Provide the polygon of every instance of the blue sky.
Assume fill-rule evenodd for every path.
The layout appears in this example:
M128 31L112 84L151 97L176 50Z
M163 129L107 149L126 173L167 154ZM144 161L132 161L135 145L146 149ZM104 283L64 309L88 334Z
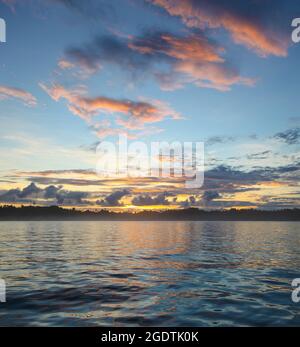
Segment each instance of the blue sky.
M300 7L293 1L247 1L235 4L220 0L210 1L124 0L120 1L34 0L1 0L0 15L7 23L7 43L0 43L0 151L2 203L24 203L57 204L94 207L134 208L133 203L141 194L148 197L149 207L155 208L192 206L206 208L250 207L277 208L299 206L299 132L298 93L300 46L291 42L291 20L300 15ZM144 141L204 141L206 146L206 184L197 191L185 191L175 181L173 189L166 190L164 184L145 188L141 181L115 184L104 184L91 172L95 166L95 153L89 149L96 143L105 139L115 140L117 134L124 133ZM45 189L52 184L67 199L45 199ZM123 192L112 207L104 203L107 195ZM28 194L22 194L22 190L29 186L33 188ZM82 193L81 198L72 198L73 191ZM204 198L212 192L210 201ZM82 178L86 184L77 184Z

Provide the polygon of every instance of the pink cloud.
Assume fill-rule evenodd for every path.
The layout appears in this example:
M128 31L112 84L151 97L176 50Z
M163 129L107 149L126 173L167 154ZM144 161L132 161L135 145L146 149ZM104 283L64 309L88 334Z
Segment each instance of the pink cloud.
M63 70L66 70L74 68L75 65L71 62L65 59L60 59L58 63L59 68Z
M239 84L243 85L252 86L254 85L256 81L255 79L243 77L234 71L223 65L213 64L208 63L204 64L199 64L193 61L183 61L175 65L175 70L179 73L185 74L187 81L194 83L197 87L211 88L216 89L220 91L229 91L233 85Z
M57 84L48 87L42 84L39 85L45 90L53 100L58 101L65 98L68 107L71 112L83 119L97 129L97 133L99 137L110 136L116 134L125 133L129 136L127 130L140 130L148 132L144 128L146 124L155 123L160 122L167 118L174 119L181 119L180 114L173 110L166 104L156 100L150 101L135 101L119 99L115 99L102 96L92 98L85 95L85 90L81 88L69 90L62 86ZM115 116L115 123L124 129L118 129L110 127L110 123L106 120L93 123L92 118L101 114ZM152 128L150 132L158 130Z
M238 75L238 71L229 67L222 56L225 51L224 48L208 41L205 37L201 36L191 35L187 37L178 37L168 34L158 34L151 36L147 36L135 39L128 44L129 47L143 55L148 55L163 54L172 58L169 62L171 68L169 72L162 72L158 71L154 74L160 85L163 90L174 90L182 87L188 83L192 83L199 87L210 88L216 89L220 91L229 91L233 85L254 85L256 80Z
M216 2L200 1L196 2L192 0L147 0L154 4L163 8L171 15L180 17L187 27L193 27L202 29L207 28L215 29L216 28L222 28L226 30L230 33L233 40L236 44L240 44L254 51L260 56L265 57L270 55L281 56L283 57L287 55L288 42L282 36L270 29L267 29L256 21L250 19L236 11L232 10L234 4L230 3L228 7Z
M209 42L205 37L193 35L186 37L178 37L168 34L161 34L159 37L139 39L133 39L133 41L129 43L129 47L143 54L150 54L161 53L180 60L191 59L206 62L224 62L224 59L219 55L225 51L223 48Z
M22 100L26 105L30 106L34 106L37 102L35 97L30 93L22 89L0 85L0 100L6 99L10 99L12 98Z

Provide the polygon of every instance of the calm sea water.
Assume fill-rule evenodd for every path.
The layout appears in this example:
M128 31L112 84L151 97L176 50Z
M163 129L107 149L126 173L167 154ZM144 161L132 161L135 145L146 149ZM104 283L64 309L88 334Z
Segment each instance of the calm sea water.
M5 279L7 287L7 303L0 303L0 325L27 326L92 326L96 325L121 326L219 326L300 325L300 305L291 301L291 280L300 277L300 236L299 223L273 222L0 222L0 278Z

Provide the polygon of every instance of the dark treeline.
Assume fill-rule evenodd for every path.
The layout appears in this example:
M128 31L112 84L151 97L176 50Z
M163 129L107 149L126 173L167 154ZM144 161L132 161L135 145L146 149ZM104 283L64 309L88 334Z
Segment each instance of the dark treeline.
M248 210L238 210L234 209L228 210L221 210L209 211L193 208L181 210L151 211L145 211L134 213L118 213L105 210L95 211L83 211L75 209L65 209L57 206L47 207L24 206L19 208L12 206L4 206L0 208L0 220L5 221L31 221L38 220L42 221L51 220L100 220L115 221L113 220L128 221L132 220L139 221L180 221L189 220L234 221L300 221L300 209L288 209L272 211L250 209Z

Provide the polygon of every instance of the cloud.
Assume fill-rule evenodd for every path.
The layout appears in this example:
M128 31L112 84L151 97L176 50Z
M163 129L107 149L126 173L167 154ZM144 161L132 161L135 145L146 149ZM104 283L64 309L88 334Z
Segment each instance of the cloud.
M65 59L60 59L58 63L58 65L60 69L65 70L71 69L75 67L75 65L69 61Z
M199 87L212 88L223 91L229 91L233 85L239 84L249 86L255 84L256 80L251 78L240 76L237 68L233 67L227 62L223 56L225 49L206 37L201 33L178 36L164 32L147 32L143 35L138 37L119 37L109 36L98 38L85 46L77 48L73 48L66 51L66 60L92 72L97 72L103 64L112 64L118 66L133 78L138 80L144 78L149 75L157 81L163 90L172 90L180 88L189 83L192 83Z
M283 132L280 132L274 135L274 139L275 138L284 142L289 145L299 144L300 140L300 128L298 127L296 128L287 130Z
M163 33L158 32L154 33L150 33L143 35L145 36L135 38L127 44L130 48L144 54L150 55L159 54L165 55L180 60L192 59L197 61L206 62L222 63L225 59L220 55L226 50L216 44L209 41L206 37L199 35L191 35L187 37L183 37L175 36L169 33Z
M1 85L0 86L0 100L8 99L15 98L13 99L18 99L24 102L27 106L32 106L36 105L37 102L35 97L30 93L22 89Z
M221 197L220 194L216 191L205 191L202 196L202 200L207 204L211 201L217 199Z
M156 76L160 82L163 89L171 90L177 88L186 83L193 83L199 87L212 88L224 91L230 90L231 86L235 84L253 85L255 80L239 76L238 72L227 64L221 54L225 51L223 47L218 46L199 34L186 37L176 37L170 34L162 33L157 33L153 35L146 35L142 38L135 39L129 46L143 54L152 55L157 55L162 54L174 60L169 62L172 70L168 73L162 73L156 72Z
M38 196L42 191L41 189L37 187L34 183L32 183L28 185L28 186L21 190L19 189L12 189L7 191L1 195L0 196L0 201L5 202L19 202L26 201L26 199L31 198L38 197Z
M93 117L100 114L113 115L117 116L117 124L122 126L124 129L118 129L105 126L100 122L93 124L93 128L99 137L113 136L118 134L131 135L125 130L130 129L132 130L139 129L143 130L145 124L160 122L167 118L175 119L179 119L182 117L167 105L157 100L150 101L134 101L126 99L116 99L100 96L91 98L84 95L84 91L80 89L76 90L69 90L60 85L55 84L49 87L42 84L40 85L49 95L53 100L58 101L61 99L67 100L69 110L92 125L91 122ZM144 130L149 132L149 129Z
M22 198L26 198L31 196L35 194L37 194L41 192L41 189L37 187L34 183L31 183L30 185L26 187L20 192L19 197Z
M216 199L220 199L221 197L221 195L216 191L204 191L201 198L194 196L193 195L188 197L186 200L180 202L180 206L185 208L194 207L198 207L203 206L201 207L206 207L210 206L212 202Z
M1 195L0 196L0 201L3 202L16 202L19 198L20 190L18 189L11 189Z
M163 192L165 193L158 194L158 195L153 197L149 194L144 194L136 196L132 199L132 204L136 206L147 206L164 205L168 205L171 203L167 200L167 196L171 195L170 194L170 193Z
M107 208L112 207L127 207L122 200L126 195L133 206L164 206L191 207L215 209L243 206L256 206L262 208L278 208L286 206L293 207L298 205L300 198L298 190L298 184L300 177L300 161L291 164L274 167L257 167L246 172L239 167L233 167L222 165L206 170L204 185L198 189L185 189L183 178L166 178L146 177L126 178L122 177L108 178L101 178L92 170L51 170L39 172L13 172L11 176L4 176L14 183L25 181L33 182L22 189L13 189L0 192L0 203L8 202L13 204L32 203L40 205L50 205L57 204L65 206L91 206ZM72 190L65 189L68 186L72 186Z
M194 207L199 206L199 202L194 196L190 196L185 200L180 202L180 206L184 208Z
M56 203L60 205L78 205L86 203L83 199L88 197L88 192L73 191L69 191L62 189L62 185L57 187L52 185L48 186L43 189L37 186L32 182L22 190L18 189L12 189L5 192L0 196L0 202L23 203L36 203L47 204L47 200L51 200L51 203Z
M130 191L125 189L123 190L116 191L108 195L102 200L98 200L96 203L97 205L106 206L112 207L121 206L121 204L120 200L125 196L130 194Z
M271 153L273 152L269 150L264 151L260 152L247 155L247 159L250 160L259 160L268 158Z
M213 64L205 64L192 61L185 61L177 64L175 67L176 72L181 74L186 77L182 79L194 84L199 87L215 89L221 91L229 91L233 85L241 85L252 86L256 83L255 79L240 76L237 70L225 64L221 65Z
M154 61L151 57L142 55L129 47L126 38L122 40L120 37L108 36L103 36L95 39L82 47L75 48L71 48L66 51L66 59L77 64L80 67L91 72L97 72L104 63L118 65L127 72L131 73L135 78L144 71L145 72L150 68Z
M183 22L187 27L203 29L224 29L230 34L233 41L237 44L242 45L255 52L262 57L266 57L272 55L283 57L287 55L288 41L287 37L276 27L277 19L276 17L277 13L285 14L284 7L280 1L262 1L250 2L234 1L230 2L223 0L184 0L147 0L153 4L163 8L172 16L180 17ZM274 21L269 19L274 17Z
M229 166L224 165L220 165L207 171L206 172L205 174L208 179L227 181L236 182L255 182L268 179L269 170L268 173L267 173L262 170L255 170L247 172L233 168Z
M57 194L62 187L57 187L53 185L50 186L46 187L44 191L45 191L44 198L45 196L45 199L57 198Z
M206 146L212 146L218 144L224 144L230 142L232 142L236 139L234 137L228 136L213 136L209 138L205 141Z
M68 191L62 190L57 192L56 197L57 203L60 205L64 204L65 205L78 205L85 204L88 203L82 199L84 199L88 197L88 193L87 192L73 191Z

